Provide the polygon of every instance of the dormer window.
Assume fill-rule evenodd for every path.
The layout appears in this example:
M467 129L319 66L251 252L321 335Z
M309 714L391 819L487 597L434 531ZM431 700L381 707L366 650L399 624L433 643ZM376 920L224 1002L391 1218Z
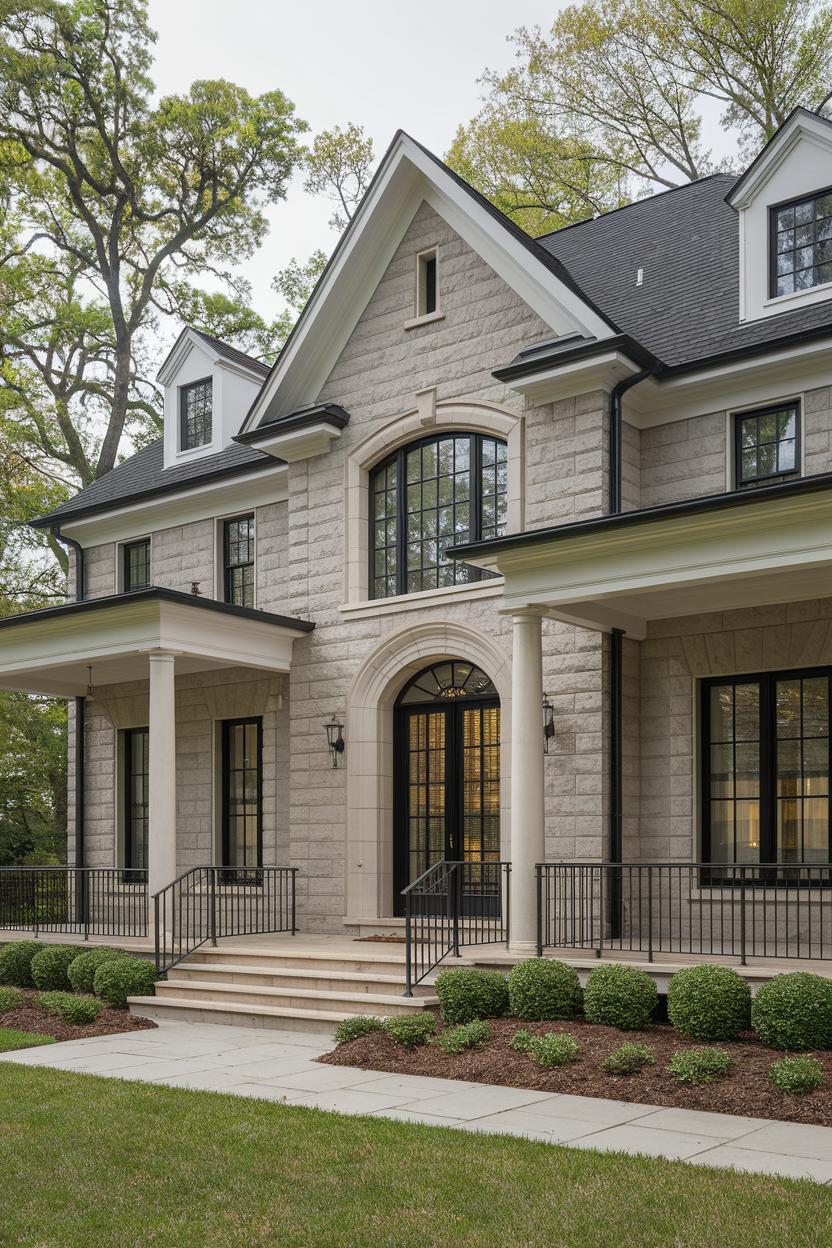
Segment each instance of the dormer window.
M770 297L787 295L832 282L832 188L771 208L771 260Z
M741 489L756 485L770 484L781 478L799 474L800 404L795 401L737 414L734 419L736 423L735 458L736 488Z
M438 311L438 274L436 249L432 248L419 254L417 258L417 284L416 317L430 316Z
M212 423L212 378L206 378L180 388L180 451L196 450L211 443L213 431Z

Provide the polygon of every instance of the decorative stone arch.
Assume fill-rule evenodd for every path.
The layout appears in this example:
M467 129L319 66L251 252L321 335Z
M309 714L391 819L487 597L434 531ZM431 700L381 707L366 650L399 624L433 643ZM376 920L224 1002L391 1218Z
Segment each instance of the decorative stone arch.
M433 620L389 634L367 657L354 680L348 696L346 716L347 760L347 823L346 874L347 920L370 925L393 914L393 708L398 694L412 675L440 660L457 659L474 663L490 677L499 695L501 707L501 856L508 857L510 768L511 658L500 642L460 623Z
M345 600L349 604L366 601L369 596L368 576L369 554L369 474L378 463L396 450L433 432L456 430L498 437L506 441L508 458L507 533L520 532L523 527L524 472L523 416L502 406L475 401L436 401L434 388L417 393L417 408L397 417L372 433L355 447L346 459Z

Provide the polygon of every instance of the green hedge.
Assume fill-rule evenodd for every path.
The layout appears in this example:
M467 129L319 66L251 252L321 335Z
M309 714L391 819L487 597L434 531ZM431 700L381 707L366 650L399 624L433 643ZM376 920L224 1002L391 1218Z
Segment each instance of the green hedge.
M384 1031L398 1043L408 1049L412 1049L427 1044L437 1030L434 1015L428 1012L423 1013L395 1016L386 1020L384 1024Z
M509 973L508 982L510 1011L513 1016L530 1021L567 1020L575 1017L581 1005L581 989L577 972L574 968L554 959L534 958L516 964Z
M751 1018L753 1029L765 1043L779 1049L823 1049L832 1047L832 981L807 972L793 972L773 977L759 988L752 1005Z
M677 1051L671 1058L668 1064L668 1069L678 1083L700 1086L711 1083L728 1075L732 1066L731 1056L723 1050L702 1047Z
M618 1075L626 1075L638 1072L646 1066L655 1064L655 1059L652 1048L647 1045L636 1043L625 1043L609 1054L602 1064L603 1069L609 1074Z
M532 1036L527 1043L526 1051L537 1063L541 1068L546 1070L573 1063L577 1058L580 1047L577 1041L567 1033L552 1032L541 1036Z
M15 987L7 986L9 987L0 987L0 1016L8 1013L21 1007L25 1001L24 995Z
M648 1027L658 1003L658 992L654 980L643 970L618 964L610 964L594 968L588 976L583 998L584 1012L588 1022L607 1025L626 1030L636 1030Z
M732 1039L749 1025L751 994L748 984L736 971L728 967L707 964L690 967L671 976L667 996L668 1018L677 1031L701 1040Z
M51 1014L68 1023L79 1025L91 1024L96 1021L103 1008L102 1002L91 996L57 991L39 993L36 999L36 1004Z
M29 941L18 941L9 943L0 948L0 983L21 987L34 987L34 982L32 978L31 967L34 956L44 948L43 942Z
M135 957L126 957L107 961L98 967L94 977L94 994L112 1008L127 1008L127 997L154 995L155 969L151 963Z
M384 1024L382 1019L374 1016L354 1016L344 1020L336 1026L334 1038L336 1045L341 1045L350 1041L383 1029Z
M71 963L78 957L79 951L77 946L67 945L45 945L32 959L31 972L34 985L44 991L69 991L71 986L68 976L68 970Z
M93 948L81 953L72 961L68 969L68 976L72 989L76 992L89 994L93 992L95 973L100 965L117 958L127 958L131 956L123 950L104 946Z
M506 978L498 972L474 968L445 969L436 977L435 990L440 1003L442 1019L448 1025L465 1024L476 1020L499 1017L507 1013L509 1006L509 990Z
M471 1022L444 1029L431 1041L448 1053L455 1054L471 1048L482 1048L491 1038L491 1028L485 1020L476 1019Z
M815 1057L803 1055L796 1057L785 1057L774 1063L769 1072L769 1079L781 1092L796 1095L804 1095L819 1088L824 1080L824 1067Z

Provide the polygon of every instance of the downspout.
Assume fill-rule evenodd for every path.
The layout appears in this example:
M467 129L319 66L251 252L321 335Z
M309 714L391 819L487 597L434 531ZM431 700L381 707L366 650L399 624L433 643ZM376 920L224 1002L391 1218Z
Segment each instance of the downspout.
M84 816L85 794L85 721L86 699L83 695L74 698L75 712L75 781L74 804L75 844L75 867L82 868L85 864L85 820ZM85 551L76 540L61 533L59 525L51 525L51 531L54 538L71 550L75 556L75 602L83 602L85 597ZM79 908L85 910L86 897L79 896ZM84 890L79 877L79 887Z

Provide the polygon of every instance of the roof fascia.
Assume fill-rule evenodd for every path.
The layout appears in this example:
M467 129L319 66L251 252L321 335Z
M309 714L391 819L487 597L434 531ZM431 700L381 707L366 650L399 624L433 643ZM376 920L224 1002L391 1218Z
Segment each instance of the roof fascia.
M156 379L163 386L170 384L193 349L198 349L208 356L214 366L220 366L238 374L259 384L264 382L264 374L256 369L246 367L241 361L230 359L194 332L190 326L185 326L157 372Z
M832 148L832 121L798 106L788 117L725 197L727 203L738 210L744 210L798 142L807 137L816 139Z

